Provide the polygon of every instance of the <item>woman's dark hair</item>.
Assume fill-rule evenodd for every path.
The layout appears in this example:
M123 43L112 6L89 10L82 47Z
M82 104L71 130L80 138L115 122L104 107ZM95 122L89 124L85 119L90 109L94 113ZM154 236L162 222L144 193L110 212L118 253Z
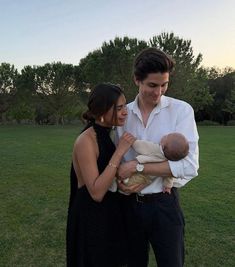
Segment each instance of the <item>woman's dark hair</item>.
M94 121L110 110L111 107L114 106L114 111L113 116L116 120L116 114L115 110L118 99L120 95L124 94L123 90L118 86L110 83L103 83L94 87L90 94L87 106L88 110L82 114L82 118L88 122L90 121Z
M147 48L143 50L136 56L136 57L134 61L133 72L134 75L137 80L142 81L151 73L159 73L172 72L174 66L174 62L172 58L168 55L162 51L156 48Z

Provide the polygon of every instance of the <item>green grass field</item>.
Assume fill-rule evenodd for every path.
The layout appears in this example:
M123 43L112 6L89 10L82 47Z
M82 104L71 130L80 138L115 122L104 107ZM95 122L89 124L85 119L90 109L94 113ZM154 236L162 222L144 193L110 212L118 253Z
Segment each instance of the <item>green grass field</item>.
M40 266L44 267L65 266L65 233L69 188L69 176L72 146L75 139L80 130L74 126L57 127L53 126L0 126L0 208L1 212L0 221L0 266ZM200 135L200 175L180 190L182 207L184 211L186 222L186 267L222 267L235 266L234 218L235 212L234 198L235 154L235 127L200 127L199 131ZM155 266L154 260L151 254L149 267Z

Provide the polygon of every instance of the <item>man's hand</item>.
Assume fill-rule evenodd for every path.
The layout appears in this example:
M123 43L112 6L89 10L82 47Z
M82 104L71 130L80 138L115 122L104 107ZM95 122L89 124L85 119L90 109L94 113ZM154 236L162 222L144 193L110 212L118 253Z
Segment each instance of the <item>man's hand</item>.
M130 177L135 173L136 173L136 166L138 162L135 160L131 160L133 161L129 161L121 164L118 169L117 173L119 180L123 180Z
M128 186L123 183L123 182L119 180L118 183L118 188L125 193L129 194L134 193L140 192L142 189L149 185L150 184L144 183L146 184L136 184Z

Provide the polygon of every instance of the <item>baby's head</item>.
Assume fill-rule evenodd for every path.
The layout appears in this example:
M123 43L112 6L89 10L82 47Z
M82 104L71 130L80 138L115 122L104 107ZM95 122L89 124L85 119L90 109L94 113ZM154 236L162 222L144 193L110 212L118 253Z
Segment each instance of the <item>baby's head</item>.
M170 134L163 136L160 143L165 156L168 160L175 161L177 161L186 157L189 151L189 145L187 140L184 135L183 135L179 133L170 133Z

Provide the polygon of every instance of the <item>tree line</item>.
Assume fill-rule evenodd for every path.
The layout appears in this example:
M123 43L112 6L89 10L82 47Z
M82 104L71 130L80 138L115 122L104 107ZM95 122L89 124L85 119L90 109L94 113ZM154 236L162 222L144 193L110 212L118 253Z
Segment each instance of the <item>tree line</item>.
M137 93L137 89L133 81L132 68L133 60L137 53L143 49L149 47L157 47L172 56L175 61L175 69L172 74L167 95L184 100L191 104L195 111L195 116L197 121L203 121L207 120L217 122L225 125L229 122L235 120L235 71L231 68L226 68L222 70L214 68L205 68L201 66L202 58L202 54L194 55L191 40L185 40L171 33L164 32L157 36L153 36L148 42L134 38L125 37L121 38L117 37L113 40L103 43L102 47L89 53L85 58L81 59L79 65L66 64L59 62L48 63L42 66L25 66L20 72L12 65L8 63L1 63L0 68L0 124L16 122L18 123L57 124L71 123L81 119L81 114L85 109L88 95L92 87L97 84L103 82L109 82L120 85L124 89L128 102L134 99Z

